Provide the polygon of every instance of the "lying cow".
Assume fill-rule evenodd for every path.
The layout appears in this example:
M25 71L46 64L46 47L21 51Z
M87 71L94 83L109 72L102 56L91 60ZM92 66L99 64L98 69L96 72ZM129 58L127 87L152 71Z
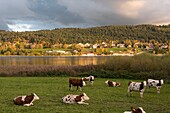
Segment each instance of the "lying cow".
M131 107L131 111L126 111L123 113L146 113L143 109L142 107L135 108Z
M157 91L157 93L160 93L160 90L162 86L164 83L164 81L162 79L160 80L148 79L147 81L148 89L149 91L150 87L156 87Z
M79 79L73 78L69 78L69 90L73 89L72 88L72 86L77 86L77 91L79 86L80 88L81 91L82 89L83 88L81 87L86 86L86 84L84 80L83 82L83 78Z
M110 87L113 87L120 86L120 83L119 82L115 82L108 80L104 82Z
M89 81L91 86L93 86L94 80L94 76L90 75L91 76L85 77L84 76L83 81Z
M77 95L70 94L63 97L62 100L64 103L71 104L77 103L78 104L84 104L88 105L88 103L83 102L90 99L89 98L84 92L83 94Z
M143 98L143 94L146 87L146 81L140 82L135 82L129 81L128 86L128 95L130 92L130 95L132 95L132 91L139 91L140 93L140 97Z
M14 104L18 105L29 106L33 105L33 101L38 100L39 100L39 97L34 93L33 93L30 95L19 96L13 99Z

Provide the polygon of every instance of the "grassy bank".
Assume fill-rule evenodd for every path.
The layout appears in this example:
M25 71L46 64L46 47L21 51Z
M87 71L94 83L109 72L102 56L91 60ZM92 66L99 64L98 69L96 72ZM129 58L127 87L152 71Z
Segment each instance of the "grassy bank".
M85 87L83 87L83 91L76 91L76 87L73 87L73 91L68 91L68 77L5 77L1 77L0 80L1 84L0 85L0 112L3 113L81 113L122 113L123 111L130 110L130 107L133 106L135 107L142 106L147 113L170 113L170 98L168 98L170 93L170 84L164 84L161 90L161 94L157 94L155 89L153 89L149 92L145 91L143 100L140 97L138 92L134 92L132 97L128 97L126 94L127 90L127 84L129 80L125 79L112 79L110 80L118 81L122 83L121 87L109 87L103 82L108 79L100 78L95 79L95 82L93 88L88 85ZM79 94L83 92L87 92L86 93L90 98L89 102L88 100L89 105L76 105L78 104L70 105L62 103L61 98L66 95L71 93L74 94ZM40 98L40 100L34 102L34 106L28 107L18 106L14 105L12 101L14 97L21 95L28 94L33 93L31 92L35 92ZM135 81L141 81L140 79Z

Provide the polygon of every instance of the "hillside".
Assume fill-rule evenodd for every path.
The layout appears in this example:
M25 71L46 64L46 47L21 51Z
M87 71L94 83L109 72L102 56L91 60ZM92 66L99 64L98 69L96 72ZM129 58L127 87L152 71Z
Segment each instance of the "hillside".
M38 43L41 41L45 41L53 44L56 43L63 43L61 44L68 43L66 44L73 43L95 43L101 41L117 40L121 41L126 39L133 40L138 40L143 42L147 42L152 39L157 41L159 42L163 42L163 43L170 39L170 25L165 26L145 25L138 25L134 26L130 25L125 25L123 26L106 26L90 28L68 28L49 30L34 31L26 32L8 32L0 31L0 41L3 42L9 41L11 42L21 40L27 40L31 43Z
M114 52L112 48L121 48L125 47L124 51L125 49L129 53L139 52L141 50L151 50L151 52L157 54L161 53L162 54L170 52L170 25L165 26L145 25L134 25L136 26L129 25L129 26L126 25L122 26L105 26L89 28L63 28L51 30L45 30L25 32L0 31L0 54L3 55L28 55L26 56L33 55L52 55L48 53L52 53L54 55L59 55L67 53L67 55L81 55L85 53L103 54L111 54ZM60 53L56 53L56 51L52 51L55 49L65 50L67 51L60 51ZM39 49L35 51L33 49ZM86 49L85 51L82 49Z

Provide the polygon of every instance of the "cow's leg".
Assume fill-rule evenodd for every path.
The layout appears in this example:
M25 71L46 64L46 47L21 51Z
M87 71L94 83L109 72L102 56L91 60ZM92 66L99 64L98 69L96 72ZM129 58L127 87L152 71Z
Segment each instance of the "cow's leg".
M31 105L33 105L32 101L30 104Z
M129 96L129 88L127 91L127 96Z
M132 91L130 89L130 96L132 96Z
M77 86L77 92L79 87L80 86ZM81 87L80 88L81 90Z
M147 91L150 91L150 87L152 86L148 85Z
M80 87L80 91L82 91L82 87Z
M140 92L140 97L143 98L143 91Z
M89 103L87 103L80 101L81 102L77 102L77 104L82 104L89 105Z
M93 86L93 81L90 81L90 85Z
M127 94L127 96L131 96L131 91L128 87Z
M72 87L70 83L69 86L69 90L72 90Z
M31 106L31 104L25 104L22 106Z
M157 93L160 93L160 88L162 87L158 86L155 88L157 89Z

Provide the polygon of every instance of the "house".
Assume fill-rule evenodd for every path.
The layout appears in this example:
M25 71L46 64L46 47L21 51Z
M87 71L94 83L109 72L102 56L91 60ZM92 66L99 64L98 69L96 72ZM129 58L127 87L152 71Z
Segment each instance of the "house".
M163 45L159 48L162 49L168 49L168 45Z
M125 44L117 44L117 47L121 48L125 47Z

